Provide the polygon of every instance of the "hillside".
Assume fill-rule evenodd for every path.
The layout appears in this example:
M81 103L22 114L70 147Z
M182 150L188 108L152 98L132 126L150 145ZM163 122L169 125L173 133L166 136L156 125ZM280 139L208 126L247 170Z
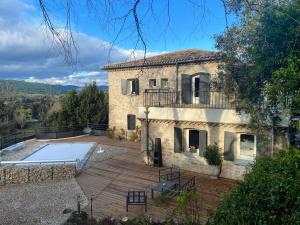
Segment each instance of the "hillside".
M11 80L0 80L0 92L6 92L4 93L10 92L14 92L30 94L40 94L53 95L57 95L64 94L71 90L80 90L81 88L77 86L71 85L53 85L41 83L35 83L23 81ZM103 90L107 90L107 86L99 86L99 88Z

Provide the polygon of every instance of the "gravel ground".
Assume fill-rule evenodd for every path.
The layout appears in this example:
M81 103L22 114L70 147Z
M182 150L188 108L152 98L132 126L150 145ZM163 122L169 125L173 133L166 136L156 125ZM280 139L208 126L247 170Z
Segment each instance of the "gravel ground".
M52 182L41 184L26 184L15 186L0 187L0 225L7 225L57 225L63 223L70 215L62 213L64 209L69 208L75 210L77 206L77 196L80 195L82 200L82 208L88 204L88 201L74 178L72 180Z
M62 181L56 181L39 184L26 184L11 186L0 187L0 225L52 225L61 224L69 217L69 213L65 215L62 213L64 209L69 208L75 210L77 205L77 196L82 195L82 209L88 205L88 201L74 177L74 179ZM92 166L100 161L111 158L113 155L127 152L128 150L124 148L99 144L97 146L90 156L84 168ZM40 141L32 139L34 140L26 141L24 149L14 153L5 155L2 160L20 160L33 152L40 146L52 141Z

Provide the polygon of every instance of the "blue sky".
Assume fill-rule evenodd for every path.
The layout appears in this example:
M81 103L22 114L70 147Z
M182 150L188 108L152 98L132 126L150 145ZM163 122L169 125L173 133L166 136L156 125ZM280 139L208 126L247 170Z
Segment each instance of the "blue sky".
M76 65L69 65L64 62L64 56L59 47L53 40L50 34L43 25L38 0L0 0L0 79L16 79L57 84L68 84L83 85L94 80L101 84L107 84L107 74L100 69L104 64L128 60L132 58L132 49L136 49L134 57L138 58L143 55L141 42L137 44L137 35L133 15L129 14L124 24L123 16L133 7L134 0L111 0L111 6L103 4L104 0L88 1L93 4L87 5L85 0L72 1L72 7L71 22L78 51L78 60ZM138 10L142 32L147 45L148 55L154 55L164 52L195 48L206 50L215 50L213 36L224 31L225 25L224 10L220 0L170 0L168 5L168 1L158 0L141 0ZM63 29L66 21L64 0L46 0L46 5L57 29ZM233 22L235 18L230 18L229 23ZM115 41L112 48L111 41ZM150 1L153 3L150 8Z

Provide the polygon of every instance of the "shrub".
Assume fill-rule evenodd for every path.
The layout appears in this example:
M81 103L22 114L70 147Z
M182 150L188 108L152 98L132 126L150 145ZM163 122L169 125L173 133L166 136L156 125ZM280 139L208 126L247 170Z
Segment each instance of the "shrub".
M213 145L211 145L207 146L205 150L203 155L204 157L207 161L209 165L218 166L220 166L222 162L221 149L215 144Z
M300 151L295 149L287 149L278 153L272 157L266 157L258 158L253 166L251 171L246 174L244 180L237 186L236 190L221 203L216 212L211 215L208 222L209 225L216 225L245 224L249 225L254 224L274 225L278 224L300 224L300 174L299 170L300 166Z
M168 213L165 224L168 225L201 225L201 216L202 198L195 188L190 191L182 191L176 200L176 207Z
M217 176L217 178L219 178L222 171L222 165L223 161L221 153L221 148L216 144L212 145L207 146L203 154L204 157L207 161L209 165L217 166L219 168Z

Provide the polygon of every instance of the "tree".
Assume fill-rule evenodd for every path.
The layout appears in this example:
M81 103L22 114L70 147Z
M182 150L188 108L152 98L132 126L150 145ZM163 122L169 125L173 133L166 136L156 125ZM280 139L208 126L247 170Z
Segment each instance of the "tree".
M79 98L77 92L73 90L74 91L70 91L64 98L62 104L62 108L59 114L58 121L59 119L60 126L69 127L73 127L78 126L78 116L79 102Z
M224 2L226 13L232 12L240 18L239 23L227 28L224 34L216 36L217 48L219 51L223 63L221 67L220 80L227 94L235 96L238 109L243 110L251 114L253 128L260 129L270 125L270 118L286 111L289 115L300 112L300 60L299 62L300 50L299 34L300 26L300 3L298 0L284 1L267 1L229 0Z
M26 109L22 107L17 109L16 110L14 116L17 123L20 127L22 129L24 128L27 120L31 118L32 114L32 113L31 109Z
M93 82L92 84L85 86L79 95L80 102L79 111L79 121L82 126L86 125L89 123L93 123L98 124L103 123L107 123L108 119L108 102L107 93L106 93L102 91L97 87L96 82Z

